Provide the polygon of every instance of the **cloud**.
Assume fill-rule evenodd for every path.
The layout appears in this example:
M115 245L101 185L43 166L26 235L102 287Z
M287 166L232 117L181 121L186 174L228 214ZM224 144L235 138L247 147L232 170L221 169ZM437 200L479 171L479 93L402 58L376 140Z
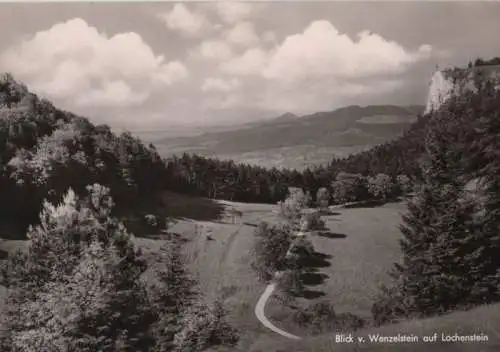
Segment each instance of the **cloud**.
M276 41L276 37L275 33L271 31L268 31L263 34L262 38L264 42L272 42Z
M388 74L402 73L409 65L429 58L433 49L428 45L423 45L416 51L408 51L396 42L387 40L379 35L365 31L359 33L356 40L351 39L348 35L342 34L328 21L322 20L311 23L302 34L288 36L273 54L263 74L266 78L291 81L307 77L331 75L340 78L355 78Z
M251 101L253 106L264 109L279 109L304 113L322 110L330 110L341 106L363 102L378 103L404 87L404 77L420 63L440 53L428 45L423 45L413 50L404 47L377 34L362 30L354 38L341 33L328 21L320 20L311 23L300 33L287 36L281 43L276 43L276 37L273 32L265 32L262 36L262 43L275 41L274 47L268 50L257 45L248 49L242 54L220 64L219 68L222 73L231 77L240 77L245 79L245 88L253 85L252 92L245 90L245 99L241 102Z
M200 89L205 92L226 92L234 90L240 87L240 81L234 78L228 80L217 78L210 77L206 79Z
M327 111L344 106L354 104L374 104L387 103L384 97L401 88L405 84L403 80L396 79L378 80L363 82L349 82L332 79L315 79L310 81L294 84L285 85L280 82L270 81L265 85L250 98L254 106L259 108L266 109L272 108L279 110L305 114L320 111Z
M226 60L230 59L233 55L233 51L228 43L222 40L208 40L200 43L199 51L202 57L210 59L221 60Z
M245 76L246 75L255 75L260 74L269 60L268 53L263 50L259 48L253 48L248 50L242 55L226 62L222 63L220 67L222 71L228 74Z
M216 10L222 20L227 23L231 24L236 23L242 21L246 19L251 15L255 8L255 5L249 3L232 1L220 1L216 3Z
M202 14L188 11L190 10L183 4L177 3L171 11L165 14L160 14L159 18L163 20L168 28L189 36L196 36L204 33L212 27L207 18Z
M408 51L396 42L387 40L379 35L365 31L360 32L355 41L346 35L340 33L329 21L321 20L312 22L302 33L291 35L285 38L283 42L268 52L256 47L249 49L243 54L221 65L221 69L226 73L237 75L258 75L267 79L281 81L287 83L313 78L322 79L329 77L346 80L397 74L403 73L411 65L430 58L433 49L428 45L423 45L415 51ZM269 40L276 39L271 31L263 35Z
M246 47L250 47L255 45L259 43L259 38L256 33L253 24L249 22L241 22L233 27L231 30L227 31L225 35L225 39L230 43Z
M123 33L108 37L89 25L83 19L75 18L66 22L57 24L47 30L38 32L32 37L8 49L0 55L0 69L10 72L37 92L56 100L60 103L68 102L72 106L130 106L143 103L154 90L160 89L186 79L188 71L184 65L177 61L167 62L164 56L155 54L139 35L133 32Z

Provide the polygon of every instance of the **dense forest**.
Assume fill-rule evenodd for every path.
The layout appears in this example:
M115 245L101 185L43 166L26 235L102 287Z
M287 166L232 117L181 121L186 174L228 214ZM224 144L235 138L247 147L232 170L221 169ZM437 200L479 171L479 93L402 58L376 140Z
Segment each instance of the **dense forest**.
M118 136L112 133L109 126L103 125L94 126L88 119L57 109L49 102L29 92L27 88L8 75L4 75L0 80L0 183L1 193L0 212L3 223L8 222L14 228L24 231L27 225L36 222L44 199L57 202L70 186L78 194L82 194L86 186L96 183L109 187L115 203L114 214L123 217L153 208L159 192L165 185L165 164L152 145L147 146L127 132Z

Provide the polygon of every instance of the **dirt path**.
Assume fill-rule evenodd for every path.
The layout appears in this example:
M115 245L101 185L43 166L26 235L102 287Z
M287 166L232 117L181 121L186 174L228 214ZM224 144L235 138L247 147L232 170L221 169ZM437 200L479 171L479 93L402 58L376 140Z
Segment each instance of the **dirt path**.
M256 305L255 310L255 314L257 318L264 326L278 334L286 338L300 340L300 337L289 333L277 327L269 321L269 320L265 315L265 306L268 300L274 291L276 287L276 283L272 283L267 286L265 290L260 297Z
M265 307L268 300L271 296L276 288L276 282L271 282L266 288L260 297L257 303L254 311L257 318L261 323L269 329L284 337L291 339L299 340L302 338L292 334L280 329L270 322L268 318L265 315ZM282 274L280 271L275 274L275 279L278 279ZM306 235L302 232L299 232L295 235L299 237ZM290 253L290 248L287 254Z

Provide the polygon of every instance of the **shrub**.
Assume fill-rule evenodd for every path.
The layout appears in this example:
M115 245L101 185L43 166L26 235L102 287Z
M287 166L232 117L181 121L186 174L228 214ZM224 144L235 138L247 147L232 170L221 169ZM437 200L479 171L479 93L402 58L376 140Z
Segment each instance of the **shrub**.
M318 212L312 212L314 213L309 213L302 215L300 223L300 231L307 232L307 231L311 231L320 230L325 228L325 223Z
M278 203L279 210L279 214L291 223L296 225L300 220L301 216L304 209L310 205L311 199L309 194L305 194L302 189L296 188L289 188L289 194L287 198L282 202Z
M327 188L323 187L319 189L318 190L316 196L316 205L322 210L323 210L327 209L329 204L330 198L330 194Z
M291 243L291 229L287 226L280 227L276 226L271 227L266 223L263 222L257 227L255 235L255 240L252 251L253 257L251 267L254 269L261 280L267 281L273 278L275 272L285 269L286 259L286 255Z
M339 331L353 331L365 327L365 322L362 318L350 313L345 313L337 314L331 304L327 301L316 302L306 308L298 311L294 314L293 318L296 323L310 331L314 334L318 334L326 332Z

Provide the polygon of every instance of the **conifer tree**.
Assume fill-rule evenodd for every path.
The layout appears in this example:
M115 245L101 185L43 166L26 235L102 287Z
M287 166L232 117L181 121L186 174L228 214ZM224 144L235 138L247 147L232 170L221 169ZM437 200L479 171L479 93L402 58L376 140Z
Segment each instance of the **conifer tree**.
M10 290L6 314L2 316L4 325L8 327L9 332L4 345L4 350L23 351L39 350L62 351L146 351L152 343L149 332L154 317L149 306L145 289L140 280L140 276L146 268L145 263L131 241L131 235L127 233L123 225L105 215L110 213L111 200L107 189L98 185L88 187L89 195L87 200L80 200L70 189L60 205L55 206L46 202L40 217L40 225L31 228L28 234L28 253L16 253L3 270L3 282Z
M475 175L480 182L480 200L481 212L478 220L482 236L482 246L475 255L481 258L481 267L473 268L473 272L477 274L476 290L483 298L484 302L500 301L500 175L500 92L495 87L496 82L490 80L483 83L478 92L483 99L473 106L474 112L479 118L476 125L479 137L474 141L473 148L475 165L478 169Z
M422 165L423 182L416 195L408 204L408 211L403 217L401 248L403 252L403 262L395 266L393 274L398 282L405 307L400 308L407 316L424 316L442 313L468 304L471 298L463 298L472 292L471 282L466 279L468 272L467 265L472 265L471 256L477 249L477 229L473 221L474 204L465 200L463 191L466 178L464 172L462 159L465 148L461 142L460 121L452 119L455 113L451 104L447 109L437 112L431 125L426 142L426 152Z

